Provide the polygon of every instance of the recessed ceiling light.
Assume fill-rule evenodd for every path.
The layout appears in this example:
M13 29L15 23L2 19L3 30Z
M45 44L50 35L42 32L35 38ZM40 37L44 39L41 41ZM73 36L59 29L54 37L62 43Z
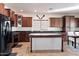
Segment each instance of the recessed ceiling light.
M49 10L53 10L53 8L49 8Z
M34 10L34 12L37 12L37 10Z
M25 10L20 10L22 12Z

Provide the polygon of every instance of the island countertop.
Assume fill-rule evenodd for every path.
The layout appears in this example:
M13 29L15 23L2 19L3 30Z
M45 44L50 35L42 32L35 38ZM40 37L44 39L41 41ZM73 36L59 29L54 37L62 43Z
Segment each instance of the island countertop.
M62 33L31 33L28 35L62 35Z
M41 33L40 32L38 33L31 33L28 35L33 37L35 36L39 36L43 37L41 36L51 37L56 36L54 37L58 36L62 36L65 35L65 34L61 32L57 33L58 32L54 33L50 32L52 33L43 33L45 32Z

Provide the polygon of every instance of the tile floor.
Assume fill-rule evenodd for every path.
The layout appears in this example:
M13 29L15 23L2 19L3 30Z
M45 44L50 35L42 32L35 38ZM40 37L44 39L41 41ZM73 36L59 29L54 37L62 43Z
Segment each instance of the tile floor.
M72 51L72 50L68 48L66 42L64 42L64 52L59 51L57 52L58 51L54 52L36 52L30 53L30 43L28 42L21 42L17 44L17 47L16 45L13 49L12 47L12 52L10 56L79 56L79 52Z

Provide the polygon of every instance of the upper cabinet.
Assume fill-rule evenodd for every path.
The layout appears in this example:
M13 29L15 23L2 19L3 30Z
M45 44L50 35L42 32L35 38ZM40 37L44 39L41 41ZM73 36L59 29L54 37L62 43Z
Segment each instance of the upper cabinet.
M13 21L13 17L15 13L14 11L10 10L10 19L11 17Z
M14 14L14 13L15 12L10 9L5 9L4 11L4 15L5 15L11 18L12 19Z
M10 16L10 9L4 9L4 15L8 16L9 18Z
M76 23L76 27L79 27L79 18L75 18Z
M9 18L10 16L10 20L12 21L12 26L17 26L17 16L14 11L13 11L10 9L4 9L4 15L8 16Z
M26 23L26 17L23 17L22 20L22 27L26 27L27 26Z
M15 25L17 28L17 26L18 14L14 14L13 17L14 21L13 19L14 23L14 27Z
M50 27L62 27L62 18L50 18Z
M0 14L4 14L4 4L2 3L0 3Z
M50 27L54 27L55 25L55 18L50 18Z
M32 17L23 17L22 22L22 27L32 27Z

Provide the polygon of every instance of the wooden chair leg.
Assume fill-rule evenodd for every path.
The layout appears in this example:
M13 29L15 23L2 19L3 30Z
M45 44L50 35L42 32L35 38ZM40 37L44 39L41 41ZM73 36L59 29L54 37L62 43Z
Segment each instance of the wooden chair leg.
M69 46L69 39L67 37L67 43Z
M74 43L72 40L72 47Z

